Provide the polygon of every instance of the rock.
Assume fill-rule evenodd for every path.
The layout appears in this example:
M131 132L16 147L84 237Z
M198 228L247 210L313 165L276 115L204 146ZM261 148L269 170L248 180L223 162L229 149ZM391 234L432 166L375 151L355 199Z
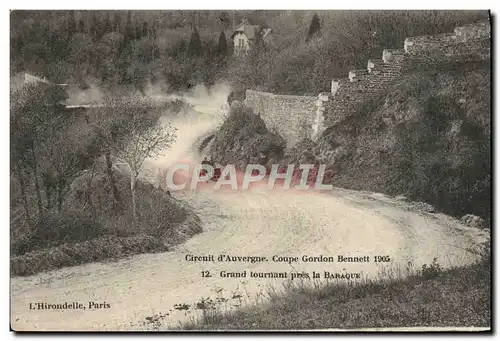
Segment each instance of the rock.
M407 197L403 195L399 195L395 197L395 200L403 201L407 201Z
M480 217L470 214L465 214L460 220L461 224L471 227L476 228L482 229L485 228L485 220Z
M216 133L212 144L210 147L210 155L215 162L223 164L235 164L238 169L244 169L248 163L253 163L266 164L269 160L282 159L286 141L280 136L269 132L263 120L259 116L255 115L251 109L246 107L236 100L232 102L230 114Z
M419 202L415 204L416 208L421 211L429 213L435 213L435 208L431 205L423 202Z

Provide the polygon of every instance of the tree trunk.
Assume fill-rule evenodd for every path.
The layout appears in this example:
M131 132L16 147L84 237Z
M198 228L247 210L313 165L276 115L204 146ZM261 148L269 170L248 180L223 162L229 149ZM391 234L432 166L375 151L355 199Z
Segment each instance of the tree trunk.
M57 206L59 214L62 210L63 198L63 194L64 186L63 184L59 182L57 185L57 202L58 206Z
M43 202L41 194L40 187L38 179L38 170L37 163L34 151L32 148L31 150L33 161L33 168L34 174L35 186L37 198L38 207L39 219L43 219Z
M113 174L111 158L111 154L109 150L105 152L105 155L107 172L112 189L113 195L113 197L116 203L120 203L121 202L119 192L117 188L115 179Z
M21 192L23 200L27 221L29 226L31 226L31 217L29 209L28 200L26 190L26 183L21 168L18 162L16 165L19 181L21 188Z
M130 185L132 197L132 201L133 219L134 225L136 221L136 205L135 190L136 176L137 178L136 172L135 172L131 170L131 179Z
M94 204L93 203L91 195L92 195L92 191L93 187L92 184L95 173L95 169L96 163L94 163L92 169L90 178L87 185L87 189L85 192L85 199L90 206L91 207L92 215L95 223L96 219L96 215L97 216Z
M53 205L52 206L53 199L52 201L53 193L52 188L53 190L53 186L51 183L47 183L46 185L45 183L45 189L47 205L47 209L49 210L51 209Z

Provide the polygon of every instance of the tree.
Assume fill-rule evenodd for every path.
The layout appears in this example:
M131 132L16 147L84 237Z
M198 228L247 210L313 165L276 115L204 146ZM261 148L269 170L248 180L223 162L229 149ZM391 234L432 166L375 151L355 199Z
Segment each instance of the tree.
M222 24L223 28L227 29L232 26L232 22L230 17L228 13L224 11L225 12L221 12L219 19L220 23Z
M69 186L81 170L91 165L94 159L98 154L94 147L94 143L95 136L92 131L85 126L84 117L79 117L76 121L64 122L52 125L47 129L50 134L50 138L45 141L40 151L42 161L41 172L42 181L45 187L45 192L47 204L47 210L56 207L59 214L62 210L63 201Z
M307 34L306 42L310 40L316 35L317 35L321 34L320 30L321 26L320 21L316 13L314 13L313 18L312 18L308 33Z
M203 50L201 40L198 32L196 28L195 27L191 36L187 51L189 56L193 57L197 57L202 55L203 54Z
M153 50L152 55L153 53L153 59L156 60L154 59L159 59L161 57L160 50L160 49L156 43L153 43L152 50Z
M104 103L103 107L93 108L88 111L89 125L93 128L97 138L97 144L105 159L106 168L106 172L112 191L115 207L120 207L121 203L121 198L113 172L112 152L116 149L119 142L123 140L123 135L127 134L127 130L123 128L122 120L126 119L127 108L126 104L110 96L104 98Z
M90 32L91 38L92 36L93 41L97 41L101 38L103 34L102 33L101 23L99 19L97 17L96 13L94 12L91 17Z
M81 18L78 22L78 27L77 31L81 33L86 33L86 29L84 20Z
M149 33L148 22L144 21L142 27L142 37L148 37L149 35Z
M133 24L132 25L131 13L129 10L127 14L127 19L125 27L124 37L124 41L125 47L133 40L135 39L135 32Z
M113 31L111 20L109 12L108 12L104 21L104 23L102 31L102 35L104 35Z
M115 32L111 32L104 35L99 42L96 47L97 55L99 56L98 63L99 76L104 80L111 81L114 83L119 83L119 72L117 62L119 58L120 54L120 48L122 44L123 40L123 35L119 33Z
M221 31L218 42L216 51L218 55L225 56L227 53L227 44L226 37L224 31Z
M76 33L77 31L77 23L76 18L75 11L71 11L70 15L68 19L67 26L68 39L70 39L72 35Z
M122 30L122 18L120 14L118 13L114 15L113 20L113 31L121 33L123 33Z
M94 43L89 35L82 33L76 33L72 38L68 45L69 52L68 59L69 62L73 63L74 66L79 66L86 63L90 63L92 60L92 56L94 47Z
M44 146L52 137L53 127L62 125L69 118L60 104L66 97L65 93L61 88L42 84L30 84L11 93L11 115L10 119L11 159L16 167L16 172L23 187L22 191L26 193L28 180L26 176L31 174L31 179L34 184L39 218L44 218L44 206L40 183ZM30 216L28 208L26 207L27 216Z
M134 222L136 221L137 217L136 195L135 188L136 182L144 163L147 158L156 158L164 151L171 146L176 137L176 129L169 124L164 125L160 125L145 118L143 112L145 106L134 103L131 109L131 115L125 123L127 125L125 129L130 131L119 145L119 149L117 155L118 159L122 161L128 165L130 170L130 186L132 197L132 210Z

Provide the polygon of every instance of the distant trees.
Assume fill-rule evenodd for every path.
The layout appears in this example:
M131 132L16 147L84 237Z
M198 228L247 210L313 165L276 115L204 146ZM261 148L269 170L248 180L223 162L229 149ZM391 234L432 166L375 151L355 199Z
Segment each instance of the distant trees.
M220 55L225 56L227 53L228 48L227 45L226 37L224 31L221 31L220 35L219 36L217 47L217 54Z
M57 86L48 86L44 84L32 84L11 92L10 148L11 174L14 184L12 195L18 203L13 207L23 207L25 219L20 219L33 228L48 221L55 215L68 213L67 208L73 206L64 206L67 199L67 195L75 179L86 169L92 169L103 160L103 170L108 178L114 208L119 210L123 208L122 196L119 192L113 165L118 159L130 166L130 188L132 195L133 216L137 218L135 185L139 174L146 159L156 156L170 146L176 136L175 129L168 125L159 126L157 123L161 112L171 105L159 108L136 97L121 98L105 96L105 106L87 110L84 114L77 111L68 111L61 103L65 98L65 91Z
M52 209L53 195L57 195L57 208L60 209L62 205L62 196L72 178L76 173L76 164L84 159L76 161L72 156L78 155L78 150L85 147L84 143L73 145L69 142L76 136L66 129L71 123L72 118L66 113L60 103L65 99L65 93L58 87L33 84L11 92L11 117L10 121L11 157L11 162L14 166L13 170L21 186L26 214L29 219L36 217L43 220L45 209ZM34 186L37 211L34 215L27 194L31 186ZM69 153L61 154L63 147L71 148ZM42 195L42 187L46 188L44 195Z
M228 13L224 11L221 13L219 18L220 22L224 29L226 29L230 28L232 24L231 19Z
M307 34L306 41L307 42L312 39L315 35L319 35L320 34L321 26L320 20L317 15L315 12L312 18L310 26Z
M184 89L194 82L210 84L221 78L229 79L241 85L258 87L264 90L296 93L324 91L330 78L343 76L351 68L365 64L368 58L379 55L384 48L400 47L406 36L432 34L450 31L456 26L487 17L487 12L470 11L326 11L320 14L312 13L310 21L304 25L304 19L311 14L298 11L277 11L199 12L193 28L192 11L171 11L162 13L121 11L113 12L59 11L49 23L39 12L13 12L11 23L11 72L26 71L42 75L62 83L77 81L83 85L88 77L112 85L118 83L135 86L140 90L145 82L164 77L176 89ZM272 42L264 46L258 35L252 59L233 58L229 52L231 45L226 36L234 20L238 22L247 16L252 24L268 24L273 31ZM298 68L292 75L286 75L290 64ZM320 35L326 39L313 39ZM218 39L214 30L220 31Z
M202 55L203 51L203 49L200 37L198 31L195 26L193 30L188 46L187 52L189 57L198 57Z

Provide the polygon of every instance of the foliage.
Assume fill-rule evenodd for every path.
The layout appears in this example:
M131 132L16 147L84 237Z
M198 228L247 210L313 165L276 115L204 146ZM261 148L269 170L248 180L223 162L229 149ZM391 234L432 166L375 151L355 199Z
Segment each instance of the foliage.
M395 153L392 157L394 168L389 187L392 192L403 191L408 197L433 204L440 210L458 216L468 213L476 214L488 220L490 216L490 194L491 178L490 174L491 152L488 124L481 123L477 116L489 113L489 105L487 101L474 103L472 97L467 112L457 101L455 96L437 95L424 95L416 96L422 104L422 119L408 122L398 127ZM457 95L466 87L473 87L479 84L472 81L474 73L468 71L467 84L463 76L456 75L453 89ZM451 133L454 126L458 127L458 136ZM485 83L484 91L490 91Z
M144 83L160 76L175 88L181 90L200 82L210 83L222 79L230 80L234 85L292 94L317 93L328 89L331 79L344 76L349 69L366 65L367 59L380 55L383 49L400 47L407 36L434 34L453 31L453 27L489 17L487 11L325 11L317 13L309 11L234 11L230 16L228 12L212 11L197 11L195 22L191 11L98 11L44 11L14 11L11 15L11 72L28 71L60 83L77 82L83 84L90 77L112 84L121 83L142 87ZM217 40L216 31L225 36L231 35L232 23L237 24L245 17L253 24L266 25L272 29L271 40L260 48L256 56L244 60L228 53L227 63L220 61L220 52L224 51L222 39ZM304 40L304 36L317 36L321 25L321 39ZM231 44L226 47L228 52Z
M316 13L314 13L307 35L306 42L312 39L316 34L320 34L320 28L321 30L320 24L321 26L320 21Z
M438 264L437 258L434 258L432 263L430 265L424 264L422 266L421 272L422 276L426 279L432 279L436 278L443 273L443 269L439 263Z
M221 31L218 41L217 49L217 53L223 56L224 56L227 54L228 50L226 38L224 31Z
M188 56L193 57L198 57L202 55L202 45L200 37L197 29L195 27L191 36L187 51Z
M424 272L431 277L424 276L420 271L410 270L410 276L399 279L397 273L402 271L395 267L390 269L390 274L376 278L351 281L309 281L286 284L283 288L269 287L261 296L270 298L263 304L254 304L248 299L239 309L227 309L221 305L198 318L193 319L174 329L183 330L270 330L309 330L375 328L397 328L420 327L433 328L465 325L484 328L491 327L491 270L477 263L462 267L442 269L437 262L424 268L433 270ZM162 330L168 326L164 324L158 329Z

